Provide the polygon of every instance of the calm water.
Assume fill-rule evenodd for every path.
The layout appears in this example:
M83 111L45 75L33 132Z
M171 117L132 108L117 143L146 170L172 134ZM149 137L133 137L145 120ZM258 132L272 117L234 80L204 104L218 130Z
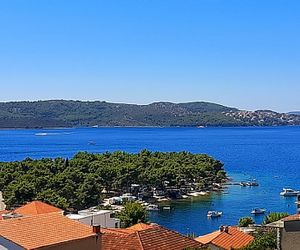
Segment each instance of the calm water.
M207 128L203 129L191 128L115 128L38 130L0 130L0 161L22 160L26 157L38 158L47 157L70 157L79 151L99 152L121 150L132 152L137 152L145 148L154 151L190 151L194 153L206 153L224 162L226 171L237 181L255 178L260 182L260 187L245 188L238 186L232 186L224 193L182 201L172 202L173 211L151 212L151 220L172 229L185 233L193 232L199 235L215 230L222 224L236 224L240 217L248 215L253 207L263 207L271 211L286 211L290 213L296 213L295 198L281 198L279 193L283 187L289 187L300 190L300 127L266 127L264 128ZM209 220L206 216L208 210L223 210L223 216L218 219ZM262 216L255 217L257 222L261 222ZM92 141L96 144L91 146L88 141Z

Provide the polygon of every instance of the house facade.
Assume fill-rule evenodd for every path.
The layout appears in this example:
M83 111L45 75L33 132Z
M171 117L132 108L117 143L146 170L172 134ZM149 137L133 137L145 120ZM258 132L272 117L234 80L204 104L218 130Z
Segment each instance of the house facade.
M79 214L71 214L65 215L70 219L75 220L89 226L98 225L105 228L119 228L120 226L120 220L116 218L114 218L115 213L113 211L107 210L88 209L86 210L82 210L77 213Z

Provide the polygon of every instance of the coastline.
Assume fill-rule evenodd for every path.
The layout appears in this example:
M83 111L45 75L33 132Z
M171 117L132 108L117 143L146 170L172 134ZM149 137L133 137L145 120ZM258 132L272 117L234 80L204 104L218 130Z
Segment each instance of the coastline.
M231 125L233 126L200 126L202 127L196 126L100 126L96 127L88 126L82 126L76 127L78 126L70 127L38 127L40 128L34 127L22 127L14 128L16 127L8 128L1 128L0 126L0 131L13 130L54 130L75 129L90 129L111 128L175 128L179 128L177 129L185 128L204 129L225 128L223 129L229 128L227 129L234 128L242 128L240 129L247 128L276 128L281 127L279 128L286 127L300 127L300 125L279 125L259 126L255 125L249 126L250 125L245 126L239 125L235 126Z

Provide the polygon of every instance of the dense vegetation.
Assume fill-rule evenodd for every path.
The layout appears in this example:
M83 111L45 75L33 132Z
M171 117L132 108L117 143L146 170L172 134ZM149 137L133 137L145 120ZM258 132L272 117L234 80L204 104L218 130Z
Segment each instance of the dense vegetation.
M254 233L254 237L255 237L254 241L246 247L241 250L273 250L277 249L277 233L275 228L263 228L265 229L260 229L255 231ZM287 214L289 213L281 212L273 212L264 217L263 225L265 225L274 222L275 222L289 215ZM239 226L247 226L254 223L253 219L250 217L244 217L239 220Z
M263 222L263 224L268 224L274 222L275 222L282 219L283 218L288 216L289 214L285 212L273 212L269 214L268 214L265 218Z
M266 231L264 230L258 230L255 234L254 236L255 238L249 245L242 249L243 250L273 250L277 249L277 240L276 235L277 237L276 230L272 229Z
M204 102L195 102L174 104L169 102L158 102L147 105L143 105L112 103L96 101L94 102L89 102L58 100L52 100L48 101L24 102L14 102L0 103L0 128L30 128L55 127L106 126L251 126L256 125L260 126L265 125L300 125L300 116L289 114L281 114L269 111L252 112L240 111L236 109L212 103Z
M255 223L252 217L242 217L239 221L238 226L241 227L247 227L252 224L256 224Z
M107 192L114 190L118 192L129 192L131 184L140 184L141 188L150 190L152 187L163 188L166 181L172 186L179 187L188 183L193 183L201 187L205 187L215 182L221 182L225 176L222 163L206 155L198 154L193 154L186 152L174 153L151 152L147 150L144 150L139 153L135 154L120 152L97 154L92 154L84 152L79 153L69 160L60 158L50 159L33 160L28 158L20 162L16 162L0 163L0 189L3 193L6 205L11 208L32 200L37 199L45 201L59 207L66 209L80 209L99 204L101 198L101 192L105 188Z
M116 217L120 219L121 223L121 226L125 228L132 226L138 223L144 223L148 222L148 212L145 207L144 208L141 204L133 202L130 202L126 203L123 210L117 213Z
M234 125L234 119L226 116L221 112L227 112L237 110L212 103L199 102L176 104L164 102L154 103L147 105L121 104L96 101L96 102L67 101L63 100L53 100L51 101L25 102L18 102L0 103L0 128L7 128L62 127L91 126L97 125L102 126L187 126L210 125Z

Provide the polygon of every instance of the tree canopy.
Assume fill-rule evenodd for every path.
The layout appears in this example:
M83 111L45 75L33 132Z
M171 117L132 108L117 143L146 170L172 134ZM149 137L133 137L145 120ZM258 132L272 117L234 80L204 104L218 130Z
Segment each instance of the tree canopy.
M246 227L250 225L255 223L253 219L254 218L248 217L244 217L239 220L239 224L237 224L241 227Z
M81 209L98 205L101 200L101 191L105 188L108 192L113 191L121 193L130 191L131 184L139 184L143 189L161 188L166 181L171 185L178 187L188 182L197 183L203 187L209 186L214 182L220 182L224 179L226 175L221 162L203 154L194 154L187 152L171 152L167 153L159 152L151 152L147 150L142 150L141 152L134 154L119 151L111 153L93 154L85 152L78 153L71 159L65 159L61 158L51 159L46 158L38 160L34 160L29 158L19 162L4 162L0 163L0 189L3 193L6 205L10 208L19 206L29 201L38 199L49 203L64 209Z
M138 223L144 223L148 222L148 213L145 207L144 208L141 204L133 202L127 202L124 207L124 208L121 212L117 213L116 217L120 219L122 227L129 227L134 225Z

